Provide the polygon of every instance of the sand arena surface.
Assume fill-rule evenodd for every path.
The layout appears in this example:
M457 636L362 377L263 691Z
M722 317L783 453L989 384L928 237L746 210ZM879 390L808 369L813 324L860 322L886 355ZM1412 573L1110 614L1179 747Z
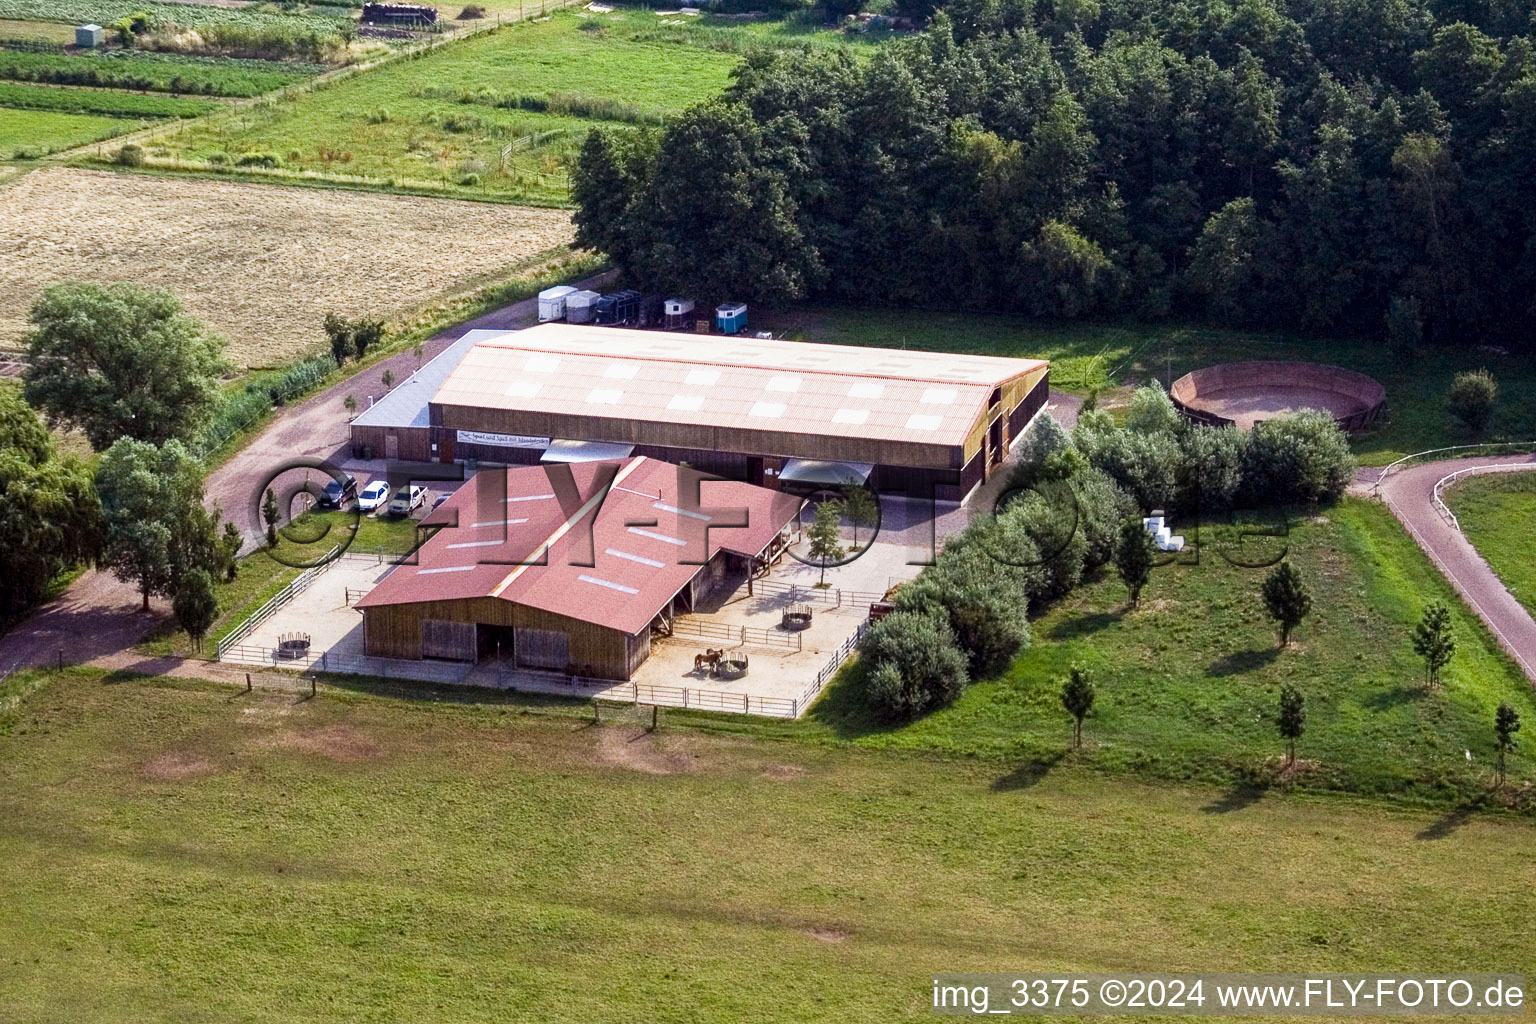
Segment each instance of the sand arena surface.
M349 315L398 316L435 298L518 273L540 262L541 255L572 240L570 211L444 199L349 192L329 189L197 180L63 168L37 170L0 190L0 311L0 345L14 343L26 329L27 309L48 285L71 278L95 281L127 280L170 288L193 314L230 341L229 355L241 366L268 366L287 361L324 341L319 322L329 310Z

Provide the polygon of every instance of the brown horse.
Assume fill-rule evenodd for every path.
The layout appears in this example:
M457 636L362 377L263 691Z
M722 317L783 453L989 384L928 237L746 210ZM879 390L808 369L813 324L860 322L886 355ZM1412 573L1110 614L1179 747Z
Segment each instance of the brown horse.
M715 672L724 653L723 650L707 649L704 654L696 655L694 662L694 672L699 672L707 667L710 674Z

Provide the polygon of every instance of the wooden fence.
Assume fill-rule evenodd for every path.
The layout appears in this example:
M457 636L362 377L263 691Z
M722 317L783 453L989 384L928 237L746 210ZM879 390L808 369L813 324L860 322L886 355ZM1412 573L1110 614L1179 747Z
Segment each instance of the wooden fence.
M859 625L854 634L845 641L834 653L815 678L793 701L795 712L792 717L796 717L812 704L841 666L857 648L858 643L870 625L867 620Z
M796 651L803 650L802 634L798 632L785 632L716 622L704 619L678 618L672 622L672 636L690 636L747 646L771 647Z

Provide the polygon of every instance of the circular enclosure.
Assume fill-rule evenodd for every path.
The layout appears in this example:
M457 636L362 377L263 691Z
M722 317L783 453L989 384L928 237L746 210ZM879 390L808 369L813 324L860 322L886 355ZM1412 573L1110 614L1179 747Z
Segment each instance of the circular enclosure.
M1281 412L1306 408L1317 409L1332 414L1341 429L1349 431L1363 430L1380 416L1385 406L1385 390L1381 384L1367 375L1337 367L1303 362L1256 361L1220 365L1193 371L1175 381L1169 394L1176 407L1190 420L1208 425L1234 425L1246 429Z

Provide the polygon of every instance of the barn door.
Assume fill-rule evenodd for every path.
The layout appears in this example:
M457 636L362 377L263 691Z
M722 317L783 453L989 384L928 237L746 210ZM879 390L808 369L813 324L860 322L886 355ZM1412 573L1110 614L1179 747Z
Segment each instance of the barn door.
M421 647L422 657L474 662L476 658L476 630L474 624L440 620L424 619L421 623Z
M385 458L390 461L395 461L399 459L399 438L397 434L391 433L385 437Z
M568 634L562 631L526 628L517 628L516 633L516 664L527 667L563 670L570 664L569 641Z

